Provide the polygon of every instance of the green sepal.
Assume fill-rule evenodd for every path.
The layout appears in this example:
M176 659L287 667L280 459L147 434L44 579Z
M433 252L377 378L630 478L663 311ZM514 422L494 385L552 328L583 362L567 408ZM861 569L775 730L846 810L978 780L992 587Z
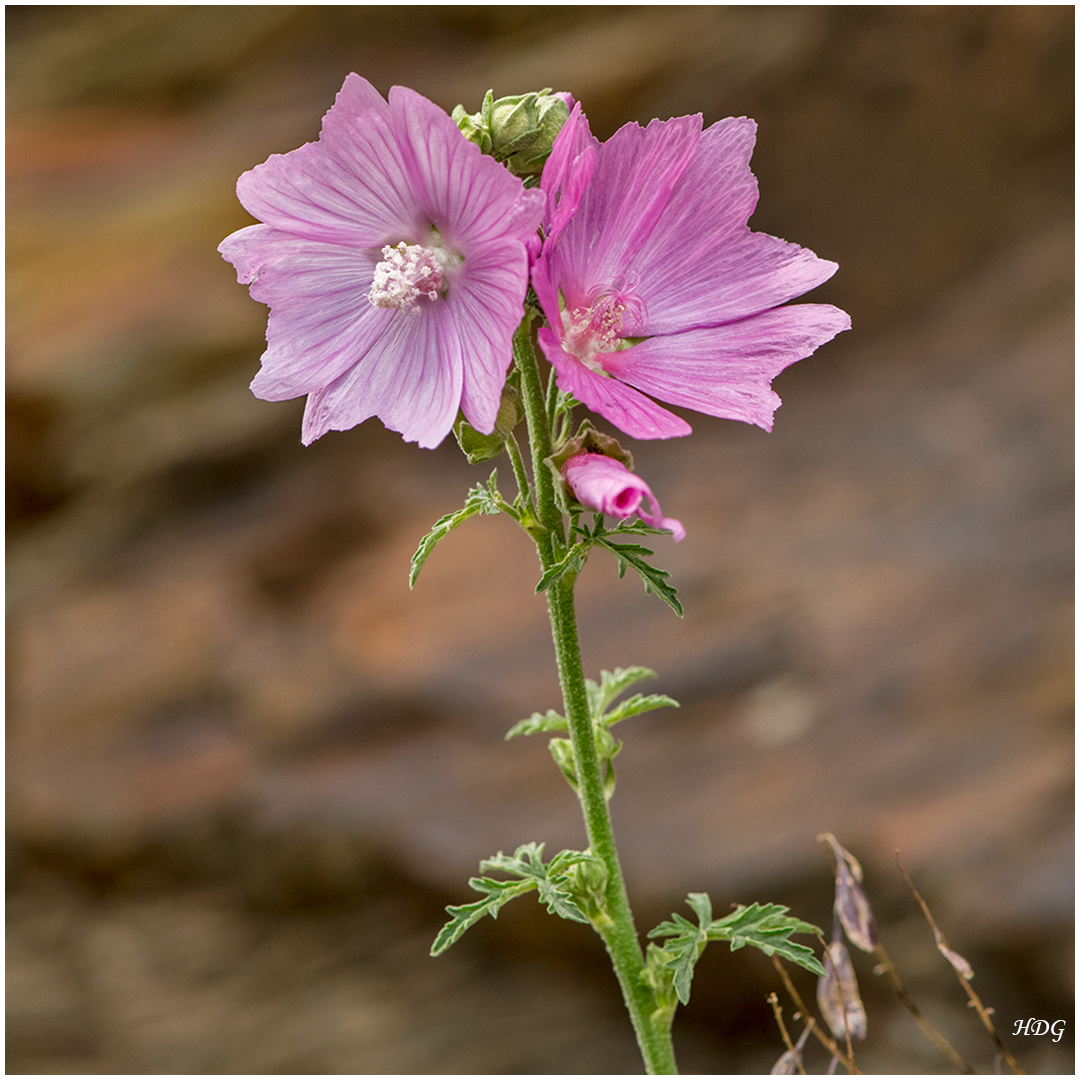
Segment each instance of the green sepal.
M476 484L468 493L464 507L437 520L428 534L424 536L412 558L409 579L409 588L413 587L426 560L439 542L452 530L476 514L488 515L504 512L517 519L518 513L503 500L496 486L497 473L495 469L485 484Z
M476 144L484 154L491 154L492 144L490 129L490 115L493 102L493 93L490 89L485 96L480 112L476 114L468 114L463 105L459 104L453 108L450 115L466 139Z
M590 421L586 419L582 422L573 438L561 444L546 462L560 483L564 482L561 471L563 465L571 458L583 453L594 453L611 457L623 464L629 471L633 472L633 458L630 452L621 447L615 438L594 428ZM570 403L575 399L569 398Z
M673 957L672 953L653 943L649 943L646 948L646 962L639 978L651 989L656 1006L651 1016L651 1020L654 1026L661 1030L669 1030L679 1001L674 988L674 973L669 964Z
M673 972L673 986L679 1001L685 1004L689 1001L694 966L708 941L729 941L732 952L750 943L769 956L776 955L795 963L820 976L825 974L824 969L809 947L790 941L791 934L800 933L821 935L821 929L786 914L788 907L774 904L741 905L722 919L713 919L711 900L706 893L689 893L687 903L698 917L698 926L677 914L648 933L648 938L667 938L662 949L670 955L662 964Z
M615 773L612 761L622 747L622 742L613 739L607 729L594 725L593 731L599 763L603 769L603 784L606 798L610 801L615 789ZM576 763L571 740L563 738L554 738L549 741L549 750L556 764L573 790L578 792L578 779Z
M475 430L463 417L456 423L453 430L459 446L470 464L476 464L496 458L505 451L505 439L499 434L485 435Z
M606 914L606 891L609 874L607 866L589 852L579 853L563 852L562 855L582 855L586 857L567 862L568 868L563 880L567 889L573 896L577 906L594 925L608 918ZM552 863L553 867L559 856Z
M506 441L522 418L518 372L512 371L507 378L501 394L500 404L492 434L484 434L474 429L462 415L453 428L457 442L471 465L496 458L504 451Z

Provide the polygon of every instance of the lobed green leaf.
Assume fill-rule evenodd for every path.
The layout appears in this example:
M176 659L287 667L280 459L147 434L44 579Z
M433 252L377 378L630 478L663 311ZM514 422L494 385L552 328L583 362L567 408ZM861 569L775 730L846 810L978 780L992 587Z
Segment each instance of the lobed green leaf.
M601 719L603 724L608 727L624 719L663 707L679 707L679 703L666 695L645 695L635 694L618 705L612 710L604 714Z
M566 718L550 709L544 714L534 712L530 718L518 722L506 733L505 740L521 735L526 735L551 731L568 731L568 724Z
M673 971L674 988L680 1002L688 1003L694 967L708 941L727 940L733 951L749 944L761 949L768 956L776 955L795 963L818 975L824 975L824 969L809 947L790 941L791 934L804 933L820 935L821 931L809 923L786 915L787 907L773 904L742 906L720 919L713 919L711 900L706 893L690 893L686 901L698 917L698 926L675 913L670 921L663 922L647 935L651 938L667 938L662 947L671 956L664 964Z
M472 888L489 893L485 899L461 906L448 906L446 910L452 918L441 930L432 946L430 954L434 957L444 952L463 935L465 931L486 915L496 918L501 907L508 901L537 887L536 881L496 882L491 879L472 878L469 883Z
M464 507L459 510L445 515L436 521L429 533L423 537L411 560L409 587L413 587L426 560L439 542L451 531L476 514L490 515L502 512L514 513L498 492L496 485L497 469L491 475L486 485L476 484L468 493Z
M450 905L446 909L451 918L438 934L431 948L431 956L438 956L453 944L473 925L486 915L496 919L500 908L510 900L535 889L550 912L574 921L589 922L576 902L569 888L570 876L579 864L598 861L589 852L560 852L547 867L542 858L543 844L534 842L519 847L511 857L501 853L480 863L480 873L500 872L510 875L517 880L500 880L485 876L470 878L469 885L473 890L485 894L483 899L464 905Z
M589 544L578 543L571 547L564 557L545 571L535 588L536 593L542 592L558 581L569 572L579 573L586 562Z
M640 681L657 677L655 672L648 668L639 665L627 668L616 668L614 672L601 670L601 680L599 685L592 680L586 679L587 696L591 715L595 718L600 718L610 704L631 686Z
M646 593L656 593L678 616L682 617L683 609L674 587L667 583L669 573L650 565L642 556L653 556L653 551L639 544L615 544L605 537L600 537L593 541L614 554L617 560L619 577L623 578L628 567L634 569L641 578L645 586Z

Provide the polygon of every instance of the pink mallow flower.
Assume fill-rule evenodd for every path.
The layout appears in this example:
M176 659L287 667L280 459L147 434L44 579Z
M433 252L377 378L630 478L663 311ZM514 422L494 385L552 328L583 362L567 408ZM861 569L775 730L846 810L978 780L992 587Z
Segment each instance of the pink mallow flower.
M573 495L583 506L617 518L626 518L636 513L645 523L654 528L672 531L676 543L685 537L685 530L679 520L662 517L661 509L648 484L619 461L603 454L584 452L568 459L562 466L563 475ZM647 499L650 509L643 509L642 504Z
M387 101L363 78L350 73L324 121L319 140L269 160L240 176L236 190L243 205L263 223L235 231L218 247L256 300L270 305L266 350L252 388L257 397L274 401L307 395L302 434L305 445L330 430L346 430L373 416L408 439L431 449L449 433L460 408L474 429L492 432L511 355L511 337L520 320L528 281L527 242L536 235L544 198L464 139L448 114L410 88L393 87Z
M544 247L531 279L550 326L539 330L539 343L555 370L559 387L636 439L688 435L691 426L651 398L712 415L753 423L769 431L779 399L769 385L776 374L850 326L848 314L828 304L780 306L827 280L838 267L791 243L750 230L747 223L757 201L757 183L748 165L756 137L756 123L745 118L723 120L703 131L701 115L624 126L602 145L593 137L578 104L557 138L541 179L547 201Z

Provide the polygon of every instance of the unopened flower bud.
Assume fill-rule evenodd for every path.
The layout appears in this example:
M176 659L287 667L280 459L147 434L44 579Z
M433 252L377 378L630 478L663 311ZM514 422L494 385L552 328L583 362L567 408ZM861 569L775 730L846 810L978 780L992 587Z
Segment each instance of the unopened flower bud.
M475 114L468 114L463 105L459 104L451 112L451 117L467 140L479 146L483 153L490 154L492 146L490 132L484 120L484 110ZM491 92L489 90L485 100L485 107L490 108Z
M568 95L564 93L554 94L548 89L493 100L492 91L488 91L479 114L467 114L461 105L456 106L451 115L466 138L480 146L481 150L506 163L511 172L522 175L540 172L551 151L554 140L569 116Z
M563 466L562 470L568 487L578 502L587 508L618 518L626 518L635 514L652 528L671 531L677 542L685 537L685 528L675 519L662 517L659 505L647 483L614 458L598 453L585 452L569 459Z

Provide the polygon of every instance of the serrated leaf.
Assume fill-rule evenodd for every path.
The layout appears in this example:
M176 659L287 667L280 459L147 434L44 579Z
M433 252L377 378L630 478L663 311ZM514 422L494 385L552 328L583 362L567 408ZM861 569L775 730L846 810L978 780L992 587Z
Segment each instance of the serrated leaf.
M499 853L495 858L481 862L481 870L498 870L520 876L535 883L540 893L541 900L547 904L550 911L575 921L588 922L564 886L566 871L578 862L592 857L583 853L565 851L554 857L549 867L544 865L542 857L544 844L531 843L518 848L511 859Z
M637 518L627 518L621 520L611 527L604 530L605 534L609 536L615 536L623 534L638 535L651 535L670 536L672 531L665 529L659 529L649 525Z
M579 908L570 894L557 882L551 879L543 879L538 886L541 901L547 904L549 913L554 913L565 919L588 924L588 919Z
M491 474L486 486L478 483L469 491L463 508L439 518L428 534L423 537L411 560L409 587L413 587L426 560L439 542L455 528L476 514L495 514L509 509L500 497L496 485L497 470Z
M705 930L700 926L695 926L679 914L673 914L671 922L662 923L647 935L651 938L667 937L671 940L664 941L663 948L670 956L663 965L673 971L673 987L680 1002L685 1005L689 1002L691 982L695 965L708 940Z
M480 871L502 871L527 876L535 876L537 869L543 870L542 854L545 844L536 842L531 842L518 847L512 856L506 856L501 851L495 856L482 860L480 864Z
M656 593L678 616L683 617L683 609L674 587L667 583L669 573L652 566L642 557L655 554L652 550L638 544L616 544L605 538L599 538L593 541L613 553L617 559L619 578L623 577L628 567L634 569L641 578L645 586L646 593Z
M563 577L567 573L572 571L576 573L582 569L587 558L588 544L574 544L562 559L546 570L533 590L537 593L544 591Z
M656 677L656 673L645 667L616 668L614 672L602 671L599 685L591 679L585 679L590 716L603 730L624 719L648 711L664 707L679 707L677 702L665 695L633 695L609 711L605 712L609 704L634 683ZM527 719L519 721L508 732L505 738L554 731L568 732L568 724L565 717L551 709L544 714L535 712Z
M655 671L641 666L634 666L627 668L616 668L613 673L602 669L600 683L587 679L586 684L590 713L595 718L599 718L613 701L637 682L657 677Z
M543 844L534 842L519 847L511 857L501 853L480 863L480 873L501 872L511 875L518 880L503 881L486 876L470 878L469 885L473 890L485 894L485 898L469 904L446 907L451 919L441 930L431 948L431 956L438 956L458 940L471 926L488 914L495 919L501 907L510 900L534 889L539 891L541 901L547 904L549 911L574 921L589 922L567 888L567 873L579 862L594 859L589 853L563 851L553 859L550 868L542 860Z
M740 907L724 918L713 922L708 929L709 940L728 940L733 951L748 944L753 945L769 956L777 955L801 966L819 976L824 975L824 969L809 947L790 941L790 935L797 933L821 935L820 929L799 919L787 916L788 909L782 905L756 903L747 907Z
M435 958L457 941L469 928L486 915L496 918L499 910L508 901L537 887L537 882L530 880L503 883L485 879L472 878L469 885L480 891L488 891L477 887L481 884L500 887L491 891L487 898L467 905L446 907L451 919L441 930L432 946L430 954Z
M647 935L651 938L667 938L662 947L672 955L665 965L674 972L674 987L680 1002L688 1003L694 966L708 941L727 940L733 952L749 944L761 949L768 956L776 955L795 963L820 976L824 974L824 969L809 947L790 941L790 936L795 933L821 934L817 927L786 915L787 907L773 904L742 906L720 919L711 920L712 908L711 901L706 893L691 893L686 901L698 917L698 926L674 913L671 921L662 923Z
M687 899L687 903L699 918L699 927L703 929L713 923L711 898L706 893L689 893Z
M604 714L601 719L604 725L608 727L624 719L649 711L665 707L679 707L679 703L666 695L644 695L636 694L622 702L614 709Z
M568 724L566 718L550 709L544 715L534 712L530 718L518 722L506 733L505 740L521 735L526 735L551 731L568 731Z

